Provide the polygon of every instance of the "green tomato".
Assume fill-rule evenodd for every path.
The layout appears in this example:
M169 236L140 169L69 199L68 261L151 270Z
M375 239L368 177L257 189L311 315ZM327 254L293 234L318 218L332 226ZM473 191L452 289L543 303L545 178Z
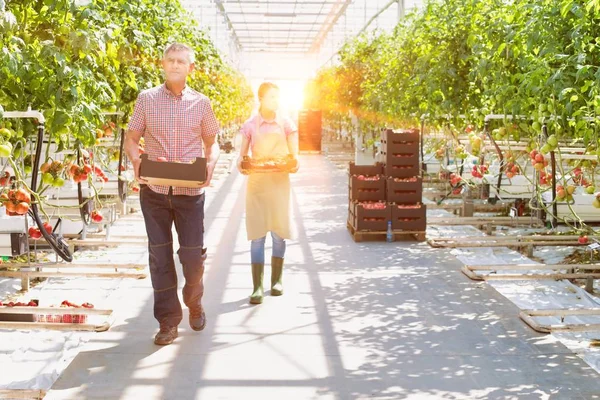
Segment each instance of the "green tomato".
M1 130L0 128L0 136L1 136L6 140L10 139L11 138L13 134L10 130L6 128L2 128Z
M61 187L63 186L65 182L62 178L57 176L57 177L53 179L53 181L52 186L57 187Z
M32 173L32 167L30 166L24 166L24 170L25 174L29 175L30 174Z
M535 121L534 123L533 121L532 127L535 132L537 132L541 131L541 124L539 122Z
M552 148L556 148L556 147L558 144L558 140L555 135L551 135L548 139L547 142Z
M549 144L547 143L541 147L540 151L542 154L546 154L550 152L552 150Z
M54 178L52 174L47 172L42 174L42 179L43 183L50 185L53 185L54 181Z
M585 188L585 193L590 194L594 194L595 190L595 187L592 185L589 186Z
M11 144L10 143L7 143L0 145L0 157L9 157L11 154L13 149Z

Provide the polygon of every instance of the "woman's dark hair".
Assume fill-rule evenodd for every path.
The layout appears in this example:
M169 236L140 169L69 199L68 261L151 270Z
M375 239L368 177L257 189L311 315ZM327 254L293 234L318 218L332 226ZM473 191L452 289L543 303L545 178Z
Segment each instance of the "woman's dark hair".
M275 89L279 90L279 88L276 84L269 82L264 82L259 86L258 93L258 97L260 101L265 95L269 89Z

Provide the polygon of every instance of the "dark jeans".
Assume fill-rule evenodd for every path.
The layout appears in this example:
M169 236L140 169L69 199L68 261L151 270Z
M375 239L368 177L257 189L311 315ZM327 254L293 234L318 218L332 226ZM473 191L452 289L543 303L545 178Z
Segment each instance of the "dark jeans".
M170 190L168 195L156 193L146 185L141 185L140 194L140 201L148 236L149 266L152 284L154 291L154 315L161 325L176 326L181 322L183 314L177 291L177 274L175 268L173 249L172 225L175 224L179 242L178 256L183 268L185 283L183 290L183 301L188 308L200 306L204 288L203 282L204 264L206 257L206 250L203 246L204 223L204 206L205 198L204 194L197 196L173 195Z

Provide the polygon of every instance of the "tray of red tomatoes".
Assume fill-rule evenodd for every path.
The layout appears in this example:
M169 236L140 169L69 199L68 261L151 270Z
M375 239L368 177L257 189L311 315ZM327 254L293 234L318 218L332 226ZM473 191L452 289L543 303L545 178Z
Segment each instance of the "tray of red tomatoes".
M248 156L243 157L241 165L242 169L248 173L261 173L284 172L294 172L298 164L297 159L292 155L289 155L281 157L257 158L252 158Z

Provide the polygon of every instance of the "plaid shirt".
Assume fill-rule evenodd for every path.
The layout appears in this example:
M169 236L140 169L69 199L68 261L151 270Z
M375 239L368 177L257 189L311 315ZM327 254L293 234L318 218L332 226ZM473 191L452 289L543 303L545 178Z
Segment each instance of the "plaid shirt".
M197 157L203 157L203 147L202 138L211 137L217 135L220 129L208 98L186 86L179 96L175 95L164 84L141 92L137 99L128 129L142 134L145 139L145 152L151 160L155 160L159 157L164 157L170 162L176 161L187 162L192 161ZM173 194L195 196L203 193L203 189L193 188L173 187ZM168 194L169 186L148 185L151 189L158 193Z

